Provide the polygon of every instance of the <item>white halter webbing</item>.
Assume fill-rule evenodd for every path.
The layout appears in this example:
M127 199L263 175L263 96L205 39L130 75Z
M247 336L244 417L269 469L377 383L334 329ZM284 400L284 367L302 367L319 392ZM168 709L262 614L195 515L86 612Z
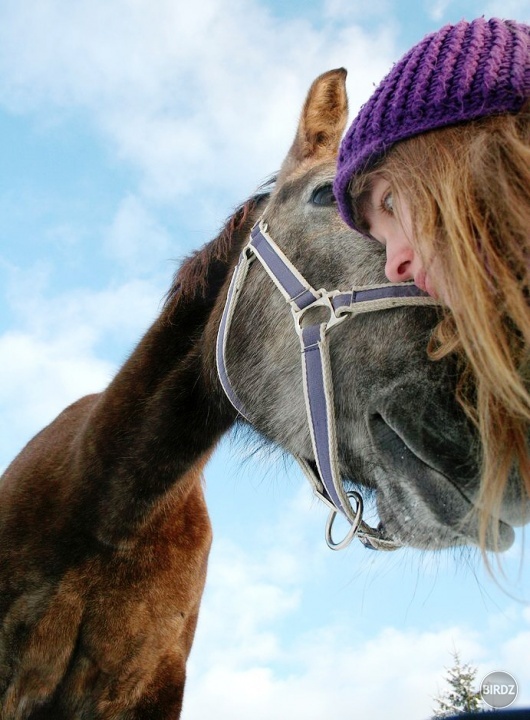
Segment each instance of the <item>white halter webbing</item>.
M354 287L348 291L314 289L291 263L267 232L267 225L261 221L252 228L250 240L243 250L232 277L217 337L217 367L221 383L227 396L238 412L251 423L229 380L226 364L226 348L234 312L251 263L254 259L258 259L290 307L301 346L303 381L306 410L317 471L304 457L294 456L312 485L314 492L330 509L326 530L326 542L331 549L345 548L356 535L367 548L393 550L400 545L375 528L371 528L362 520L363 506L361 495L355 491L345 491L339 471L332 378L327 335L330 329L353 315L407 305L437 305L437 301L424 293L412 283L385 284ZM338 511L347 519L351 527L343 540L334 543L332 536L332 526ZM324 322L304 325L303 320L306 312L316 307L323 307L329 309L329 318ZM355 511L350 503L355 500Z

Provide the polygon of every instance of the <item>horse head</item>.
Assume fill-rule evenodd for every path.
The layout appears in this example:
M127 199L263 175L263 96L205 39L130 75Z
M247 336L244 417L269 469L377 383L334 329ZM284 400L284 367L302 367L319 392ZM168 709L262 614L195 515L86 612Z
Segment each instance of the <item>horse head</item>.
M374 498L381 523L373 536L381 541L376 547L407 545L426 550L478 542L479 526L476 511L480 481L480 455L476 433L456 400L457 368L455 359L432 362L426 353L429 337L440 318L441 308L421 306L390 307L351 316L329 330L329 363L334 391L333 409L339 479L346 489L355 487ZM384 247L348 228L339 216L332 190L338 148L347 117L346 73L343 69L327 72L313 83L302 112L294 142L284 162L261 220L269 238L273 238L280 252L312 288L341 289L384 286ZM237 306L231 308L230 331L225 340L225 365L236 406L258 431L312 468L319 464L306 415L307 389L304 385L299 341L289 304L263 263L253 262L238 292ZM492 531L487 538L488 548L505 549L513 543L513 526L526 521L519 481L514 477L506 492L498 521L498 539ZM220 323L219 308L213 315L213 323ZM317 304L310 313L328 311Z

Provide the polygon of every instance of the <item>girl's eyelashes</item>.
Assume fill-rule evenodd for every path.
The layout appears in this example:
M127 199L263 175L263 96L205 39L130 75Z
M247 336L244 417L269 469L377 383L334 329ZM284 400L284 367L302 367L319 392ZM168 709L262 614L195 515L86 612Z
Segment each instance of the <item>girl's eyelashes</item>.
M380 205L380 209L385 213L390 215L394 215L393 198L393 194L391 190L384 193L381 199Z

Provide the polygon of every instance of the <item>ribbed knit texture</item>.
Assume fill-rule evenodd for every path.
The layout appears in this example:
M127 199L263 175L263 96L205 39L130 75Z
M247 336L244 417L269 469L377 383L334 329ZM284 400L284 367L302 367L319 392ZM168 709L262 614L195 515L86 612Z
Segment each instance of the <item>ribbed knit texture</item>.
M437 32L427 36L403 56L381 83L354 120L341 144L334 190L342 217L349 225L354 226L348 196L348 187L352 176L369 169L397 142L430 130L504 112L517 112L530 96L530 26L508 20L478 18L472 22L462 21L454 25L447 25Z

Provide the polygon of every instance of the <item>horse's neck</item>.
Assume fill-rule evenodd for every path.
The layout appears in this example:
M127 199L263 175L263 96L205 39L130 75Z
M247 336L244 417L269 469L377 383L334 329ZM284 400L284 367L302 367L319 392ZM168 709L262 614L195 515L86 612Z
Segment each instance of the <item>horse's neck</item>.
M83 466L83 505L97 509L93 516L97 526L89 529L105 542L114 544L126 539L154 512L159 501L167 502L185 491L177 481L195 477L194 468L202 463L220 437L232 424L235 414L224 395L216 378L212 345L215 336L207 325L219 291L249 230L251 218L246 218L223 258L217 255L207 265L207 282L200 290L186 288L186 282L178 282L161 315L149 330L108 388L96 400L77 443ZM204 264L206 258L198 255L192 261Z
M93 407L78 444L83 464L85 507L97 506L98 537L112 544L129 535L153 508L157 500L167 493L175 482L186 475L229 426L232 419L230 412L214 412L219 403L211 403L213 390L207 383L207 371L203 369L200 349L201 329L206 319L192 307L185 313L181 313L172 321L166 312L151 327L129 359L105 392L101 394Z

